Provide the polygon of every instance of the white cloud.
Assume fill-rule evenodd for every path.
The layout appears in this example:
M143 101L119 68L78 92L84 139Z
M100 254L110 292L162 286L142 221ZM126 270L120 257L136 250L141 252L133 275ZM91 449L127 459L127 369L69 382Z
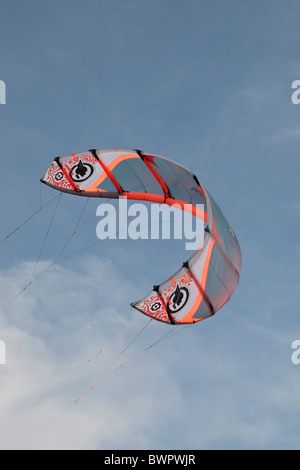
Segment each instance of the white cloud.
M0 274L1 293L0 308L0 337L5 341L7 348L7 364L0 369L0 388L1 392L0 413L0 436L1 448L78 448L117 447L123 444L132 447L146 445L149 438L141 432L139 439L135 434L136 427L151 419L153 409L163 407L161 402L157 402L155 388L159 386L158 370L145 391L146 373L141 362L136 359L137 369L125 368L112 375L87 396L73 405L74 400L90 388L111 364L110 373L142 347L143 342L132 345L115 363L116 358L135 336L139 330L81 368L75 368L79 363L128 332L129 318L128 295L130 284L114 267L109 261L101 261L90 256L75 272L60 266L55 266L19 296L14 298L30 277L35 263L24 262ZM145 323L145 316L133 313L132 329ZM141 379L145 382L140 395L131 390ZM160 366L162 376L167 377L168 373L163 362ZM39 266L42 271L50 264L42 261ZM149 341L152 335L141 338Z
M285 359L281 354L285 346L286 333L256 325L256 320L236 313L234 302L222 313L211 319L186 329L131 361L132 356L167 327L158 322L153 322L129 345L138 330L80 368L75 367L128 331L130 295L134 282L125 278L111 262L92 257L79 262L76 271L60 266L55 266L15 300L14 296L30 277L34 263L24 262L0 273L0 336L7 344L7 364L0 366L0 443L2 449L127 449L187 448L191 449L248 447L265 448L284 443L286 430L290 426L285 416L299 411L296 403L297 391L297 368L291 364L288 350ZM130 328L145 325L146 317L133 311ZM99 382L93 390L74 404L75 400L101 379L106 369L108 374L107 379ZM271 351L261 359L260 351ZM126 365L113 373L118 366L127 361ZM43 269L49 264L43 261L39 267ZM128 344L128 349L120 355Z

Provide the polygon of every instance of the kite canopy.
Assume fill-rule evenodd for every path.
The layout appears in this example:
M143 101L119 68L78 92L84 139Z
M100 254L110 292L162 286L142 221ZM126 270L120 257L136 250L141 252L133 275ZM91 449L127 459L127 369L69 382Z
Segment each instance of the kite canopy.
M173 276L161 284L154 287L152 291L144 298L131 304L137 310L157 320L172 324L194 323L213 315L228 302L238 284L241 267L241 252L237 238L215 201L193 173L173 161L138 150L92 150L56 158L40 181L61 191L80 196L114 198L126 197L133 200L141 200L180 206L185 211L188 204L193 214L205 221L206 225L203 243ZM205 210L199 208L200 203Z

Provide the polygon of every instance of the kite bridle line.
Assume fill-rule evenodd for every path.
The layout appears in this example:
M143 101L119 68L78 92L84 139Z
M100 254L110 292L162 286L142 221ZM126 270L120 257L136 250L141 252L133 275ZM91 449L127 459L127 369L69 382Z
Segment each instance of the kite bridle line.
M166 333L162 334L163 330L170 327L165 325L161 328L159 332L152 336L140 349L130 356L127 360L120 364L108 374L107 373L123 354L128 348L135 340L145 329L153 319L150 319L148 323L147 323L130 343L125 348L113 361L105 370L94 384L87 390L81 394L78 398L73 401L73 405L79 401L86 396L97 387L123 367L129 363L136 358L140 356L153 347L173 335L181 331L186 327L191 326L190 324L178 326L174 332L174 329L170 330ZM162 336L161 338L158 337L162 335Z
M88 197L86 201L73 230L71 234L62 248L56 258L51 264L35 277L34 276L47 238L55 216L61 198L59 198L46 233L35 265L30 282L14 297L16 298L22 293L48 270L60 261L59 258L70 243L75 234L84 226L87 221L80 226L79 225L84 213L88 203L89 199ZM61 193L57 196L60 196L64 193Z
M19 225L11 232L4 237L0 242L0 246L2 244L9 238L13 235L20 229L28 222L32 219L40 212L46 207L59 197L60 195L58 194L39 208L35 211L25 220Z
M54 261L47 267L37 275L33 279L32 275L30 282L18 292L15 296L16 298L29 288L35 282L54 266L61 263L66 260L78 254L95 246L104 241L100 239L69 254L65 256L61 257L66 248L68 247L75 234L79 232L82 228L87 223L94 217L93 213L86 221L81 224L80 223L90 198L86 197L87 200L81 212L73 230L70 235L63 247L59 252ZM9 235L4 238L0 244L4 242L8 237L14 233L20 228L35 215L52 202L56 199L60 197L64 193L60 193L41 207ZM123 232L125 228L123 224L116 233L116 236ZM108 198L103 204L107 204L112 198ZM150 221L148 224L148 227L154 224ZM36 267L34 271L36 271ZM51 223L52 226L52 220Z

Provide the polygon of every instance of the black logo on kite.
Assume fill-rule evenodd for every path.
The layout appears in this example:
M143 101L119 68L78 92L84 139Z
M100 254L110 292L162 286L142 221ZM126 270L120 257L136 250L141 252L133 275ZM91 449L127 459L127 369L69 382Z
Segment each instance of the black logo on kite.
M167 311L172 314L176 313L182 309L186 304L188 300L189 296L189 291L187 287L185 287L177 285L177 286L174 292L170 295L169 300L170 302L167 303Z
M74 182L82 182L86 180L92 175L93 171L94 170L92 165L88 163L83 163L80 159L79 163L72 167L71 171L70 172L70 176Z
M63 178L63 172L60 171L58 172L54 175L55 180L57 181L61 181Z
M150 310L154 312L158 311L161 307L161 303L157 301L155 302L151 305Z

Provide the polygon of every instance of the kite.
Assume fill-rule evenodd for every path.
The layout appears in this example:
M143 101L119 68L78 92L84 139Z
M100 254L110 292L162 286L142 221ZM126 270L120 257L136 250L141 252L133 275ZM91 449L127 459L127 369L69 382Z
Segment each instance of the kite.
M183 210L190 207L194 215L206 222L203 242L173 276L162 283L153 287L149 294L140 300L131 303L132 307L151 318L171 325L192 324L212 316L229 301L238 284L241 270L241 251L237 237L216 202L194 174L182 166L168 159L139 150L92 149L88 151L57 157L41 179L43 183L57 190L79 196L117 199L123 197L128 199L170 205L178 205Z

